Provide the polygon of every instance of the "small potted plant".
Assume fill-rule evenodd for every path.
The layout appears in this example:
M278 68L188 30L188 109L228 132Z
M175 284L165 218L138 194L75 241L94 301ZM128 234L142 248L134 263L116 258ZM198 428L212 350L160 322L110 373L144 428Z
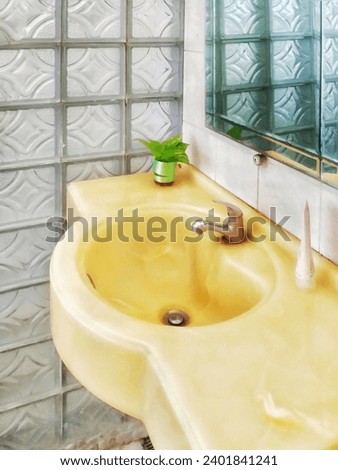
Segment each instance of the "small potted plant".
M186 153L186 150L189 144L182 142L182 135L177 135L162 142L151 140L138 139L141 143L147 147L154 157L153 168L152 166L153 171L154 181L159 184L171 185L174 182L177 163L182 163L189 164L189 159Z

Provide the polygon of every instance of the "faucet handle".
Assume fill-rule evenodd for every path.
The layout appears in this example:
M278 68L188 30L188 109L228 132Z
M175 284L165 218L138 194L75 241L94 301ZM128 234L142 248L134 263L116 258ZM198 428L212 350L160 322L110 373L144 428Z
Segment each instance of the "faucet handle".
M228 215L230 217L234 217L239 218L243 216L241 209L234 205L225 201L217 200L213 200L213 202L226 206Z

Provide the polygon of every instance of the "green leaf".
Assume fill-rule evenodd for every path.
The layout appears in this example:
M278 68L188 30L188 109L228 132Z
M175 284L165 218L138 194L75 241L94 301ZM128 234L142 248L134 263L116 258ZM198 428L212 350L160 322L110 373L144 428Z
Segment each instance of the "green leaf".
M187 155L183 155L183 154L177 158L177 161L182 163L189 164L189 159Z
M136 139L141 143L148 148L153 155L155 159L160 161L167 162L176 162L189 163L188 157L186 153L186 149L188 148L189 144L183 143L181 134L168 139L163 142L152 140L147 141L142 139Z
M174 146L178 144L182 141L182 137L181 135L177 135L173 137L168 139L162 143L169 147L172 146Z
M226 132L226 134L233 138L237 140L240 140L241 138L242 128L239 126L233 126L231 129Z
M145 146L146 146L155 157L160 157L162 153L163 148L162 144L154 140L146 141L142 139L137 139Z

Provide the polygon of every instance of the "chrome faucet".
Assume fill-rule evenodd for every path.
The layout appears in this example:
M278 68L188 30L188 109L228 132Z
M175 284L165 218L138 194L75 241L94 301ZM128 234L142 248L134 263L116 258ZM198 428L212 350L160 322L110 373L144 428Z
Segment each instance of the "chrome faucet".
M209 230L213 231L219 234L230 243L241 243L245 238L245 233L243 221L243 214L241 210L236 206L227 202L223 201L214 200L213 202L225 205L227 209L228 217L224 220L223 224L216 223L207 219L198 219L192 223L192 230L197 233L201 234L206 231Z

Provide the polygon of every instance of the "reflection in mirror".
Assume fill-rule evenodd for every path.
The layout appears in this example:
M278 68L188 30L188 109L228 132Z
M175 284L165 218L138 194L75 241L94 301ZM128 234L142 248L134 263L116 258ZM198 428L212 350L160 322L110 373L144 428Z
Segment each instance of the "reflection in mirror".
M338 161L338 0L207 0L207 70L207 99L206 103L207 125L216 130L226 133L238 124L243 128L239 139L246 145L293 165L315 176L319 176L322 169L334 180ZM320 163L321 156L325 158L325 165Z
M324 157L334 161L338 162L338 0L324 0L321 2L322 10L322 71L323 79L322 90L323 94L322 99L322 145L321 152Z

